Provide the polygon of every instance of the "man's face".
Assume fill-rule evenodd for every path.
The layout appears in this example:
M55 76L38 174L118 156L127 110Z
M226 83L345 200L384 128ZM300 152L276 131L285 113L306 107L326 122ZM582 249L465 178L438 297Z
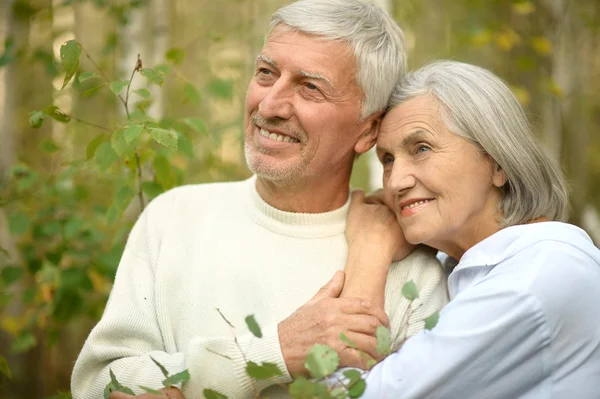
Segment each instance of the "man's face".
M346 178L356 152L364 152L373 145L374 135L362 134L376 129L375 116L360 122L362 92L355 80L356 72L355 59L347 44L335 41L328 41L296 31L289 31L280 26L274 29L257 59L254 77L249 84L245 106L245 154L250 169L261 178L281 184L293 184L301 182L308 178L329 179L333 177Z

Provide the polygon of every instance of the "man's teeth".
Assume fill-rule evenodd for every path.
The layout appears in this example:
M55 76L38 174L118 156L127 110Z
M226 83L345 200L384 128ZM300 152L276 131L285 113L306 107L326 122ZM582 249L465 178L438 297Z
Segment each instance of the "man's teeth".
M273 140L279 141L296 143L300 141L296 139L291 137L269 132L263 129L260 129L260 134Z
M417 206L431 201L430 199L426 200L423 200L412 203L401 208L404 209L408 209L413 208Z

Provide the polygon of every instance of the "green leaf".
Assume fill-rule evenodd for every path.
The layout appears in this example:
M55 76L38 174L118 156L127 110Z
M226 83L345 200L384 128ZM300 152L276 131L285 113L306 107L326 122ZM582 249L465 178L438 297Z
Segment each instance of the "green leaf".
M83 221L80 219L75 217L71 217L65 222L64 226L63 235L65 239L70 240L76 237L78 233L83 225Z
M423 327L427 330L430 330L434 328L437 324L439 319L439 312L437 311L431 315L424 319L425 323L425 327Z
M143 129L143 125L133 123L126 128L124 132L124 137L127 144L129 144L135 139L139 136Z
M135 196L136 192L135 190L127 185L124 185L117 191L114 198L113 205L117 210L117 211L121 212L125 211Z
M347 399L348 397L346 390L342 385L341 387L337 387L332 390L330 396L335 399Z
M117 153L113 149L110 142L103 142L98 148L95 154L96 163L100 171L103 172L107 170L111 165L119 159Z
M131 389L120 384L116 377L109 367L109 374L111 379L105 388L104 393L104 398L109 399L110 393L113 392L120 392L132 395L136 395Z
M107 137L107 135L103 133L98 135L89 142L88 143L86 149L86 159L89 160L93 158L95 154L97 149L102 143L106 141Z
M233 82L230 80L214 79L209 83L208 88L209 92L216 97L226 100L230 100L233 96Z
M60 122L64 123L68 123L71 119L70 116L60 110L57 106L53 105L51 105L47 107L42 111L53 119Z
M7 378L12 379L12 376L11 371L6 360L3 356L0 356L0 373L1 373L7 377Z
M415 284L411 279L410 281L409 281L403 285L402 290L402 295L407 299L411 301L413 301L418 298L419 298L418 290Z
M148 196L149 199L153 199L159 195L164 192L164 190L161 184L157 182L151 181L147 181L142 183L142 190L145 195Z
M351 369L343 372L343 374L348 380L347 386L351 386L361 379L362 375L363 374L359 371L355 369Z
M161 392L158 390L153 389L145 386L139 385L139 388L143 390L147 393L154 395L161 395Z
M140 74L145 77L146 77L149 83L157 84L155 85L161 86L164 80L164 74L152 68L144 68L140 70Z
M83 100L84 99L88 98L96 94L99 90L105 86L104 84L101 84L94 87L84 91L81 96Z
M204 123L201 119L195 117L185 118L184 122L193 129L193 130L206 136L208 136L206 127Z
M160 65L156 65L154 68L156 71L164 76L166 74L170 72L171 68L169 65L165 64L158 64Z
M43 120L47 115L44 112L35 110L31 112L30 113L29 123L32 128L39 128L42 126Z
M172 150L173 151L177 151L178 145L178 138L176 133L170 130L163 129L159 128L153 128L151 132L152 137L160 144Z
M40 143L40 148L44 151L48 153L53 153L59 150L61 149L59 148L53 140L49 138L44 138Z
M199 91L194 85L190 83L186 83L184 86L184 94L186 101L188 101L193 104L197 105L201 103L201 95Z
M145 99L150 99L152 98L152 94L151 93L148 89L144 88L142 88L132 91Z
M304 399L327 398L331 397L326 386L320 383L311 381L303 377L297 377L289 386L289 392L292 398L297 399Z
M129 82L128 80L118 80L120 81L115 81L111 82L109 86L112 92L117 96L128 86Z
M258 380L265 380L274 377L282 375L282 373L276 364L264 362L260 364L261 365L248 360L246 370L249 376Z
M18 280L22 277L24 273L23 269L19 267L9 266L5 266L0 273L0 277L4 286L9 286L13 283Z
M351 398L357 398L361 396L364 392L366 388L366 383L364 379L360 379L353 385L348 389L348 396Z
M167 158L163 156L157 156L154 160L152 166L155 173L155 177L156 181L160 183L163 187L167 189L172 187L173 183L172 174L172 168Z
M344 333L340 333L340 340L345 343L351 348L356 348L356 346Z
M106 214L106 219L107 223L111 224L114 223L119 215L119 213L116 208L115 206L110 206L110 207Z
M339 364L339 357L333 348L326 345L316 344L310 349L305 362L305 367L313 378L319 379L333 373L337 368Z
M99 77L99 75L97 73L93 72L83 72L78 75L78 80L81 84L82 83L85 81L90 79Z
M165 378L168 378L169 376L168 372L164 366L154 359L155 358L150 357L153 362L158 366L161 371L161 372Z
M204 389L203 391L203 395L205 398L206 399L228 399L228 397L227 396L220 393L211 389Z
M173 63L173 64L178 65L182 63L184 59L185 55L185 53L183 49L179 48L170 48L165 54L165 58Z
M12 342L11 351L14 353L23 353L28 351L37 345L37 340L31 331L27 331L17 338Z
M82 51L80 45L74 40L69 40L62 45L60 49L60 54L61 62L66 74L62 85L61 90L66 86L73 76L77 71L79 66L79 59Z
M171 384L185 383L186 382L190 379L190 375L188 370L186 369L169 377Z
M21 235L28 231L31 223L29 217L25 214L20 213L15 215L10 215L8 219L9 227L9 232L13 235L18 236L16 235Z
M387 355L391 353L391 345L392 343L390 330L383 326L379 326L376 331L376 335L377 341L376 350L378 354L383 355Z
M255 337L260 338L262 338L262 332L259 325L258 324L255 319L254 315L250 315L245 318L245 321L249 329Z

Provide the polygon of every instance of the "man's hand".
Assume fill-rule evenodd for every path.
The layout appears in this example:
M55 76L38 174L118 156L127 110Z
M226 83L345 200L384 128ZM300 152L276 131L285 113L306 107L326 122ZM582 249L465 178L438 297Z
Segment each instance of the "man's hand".
M344 273L338 270L331 280L309 301L286 319L279 323L278 328L280 343L284 359L289 372L294 376L307 373L304 364L307 353L314 344L324 344L330 346L340 355L340 366L348 366L365 368L367 360L371 357L362 355L359 351L363 352L378 360L380 356L376 351L376 330L379 325L389 326L389 319L383 310L373 305L367 300L356 298L337 298L343 288L344 280ZM349 340L354 344L356 349L350 347L340 339L340 333L344 333Z
M132 398L141 399L185 399L183 395L179 389L173 387L169 388L160 389L161 395L155 395L147 393L135 396L124 393L118 392L112 392L109 397L109 399L134 399Z

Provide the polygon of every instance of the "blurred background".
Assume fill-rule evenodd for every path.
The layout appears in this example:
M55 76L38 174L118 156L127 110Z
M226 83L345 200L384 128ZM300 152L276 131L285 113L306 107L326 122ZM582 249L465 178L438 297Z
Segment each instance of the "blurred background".
M246 86L253 73L254 58L262 46L270 15L287 0L0 0L0 137L0 398L67 398L72 365L88 333L102 313L129 230L144 205L159 193L181 184L244 179L250 175L243 158L242 110ZM410 68L416 68L430 60L448 58L487 67L507 81L526 109L537 134L550 153L560 161L571 186L572 222L584 228L599 244L600 169L600 0L548 0L526 1L494 0L375 0L391 13L405 32ZM380 171L370 156L357 160L352 185L369 189L379 187Z

